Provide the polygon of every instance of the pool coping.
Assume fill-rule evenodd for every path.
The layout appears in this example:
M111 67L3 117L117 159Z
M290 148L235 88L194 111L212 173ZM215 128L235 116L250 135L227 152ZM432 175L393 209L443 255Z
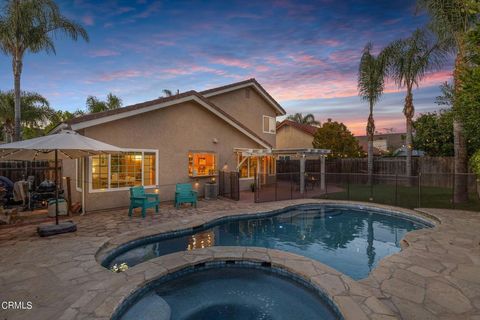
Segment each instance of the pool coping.
M129 299L130 295L153 281L176 271L206 262L232 260L267 263L271 263L272 267L284 270L302 278L324 293L326 297L342 315L344 320L363 319L397 319L395 313L383 303L366 287L344 274L320 262L306 257L283 251L258 247L233 247L219 246L191 251L181 251L158 257L139 264L121 273L127 280L126 284L116 291L109 293L110 297L98 309L102 311L98 316L111 317L124 301ZM422 222L434 228L442 223L442 219L425 212L384 205L360 202L321 200L309 200L301 199L298 203L269 210L261 210L250 212L215 212L206 217L194 217L180 221L171 222L164 225L149 227L139 231L125 233L110 239L103 243L95 254L96 261L100 264L111 251L131 241L142 241L146 238L160 234L192 230L223 221L233 219L274 215L298 207L306 207L319 204L333 206L350 206L372 210L379 210ZM415 231L408 232L401 241L402 251L409 246L408 237L415 237ZM369 276L375 272L374 268Z
M278 250L255 247L212 247L190 251L181 251L155 258L147 261L121 273L126 279L126 284L116 291L108 292L109 297L100 308L104 314L97 314L97 316L113 316L126 300L138 291L167 275L189 267L194 267L208 262L233 261L266 263L277 269L283 270L300 278L320 292L342 316L344 320L357 320L376 319L383 317L395 319L395 314L368 290L349 277L317 261L298 255Z
M383 213L387 212L393 215L399 216L425 224L433 228L437 225L443 222L438 218L425 212L384 205L370 203L346 201L318 200L308 200L310 201L274 209L267 211L258 211L239 213L230 213L226 212L222 215L217 215L211 219L205 218L195 218L189 221L183 221L185 224L179 229L179 222L172 222L162 225L145 228L140 231L128 232L110 239L103 243L95 254L95 258L99 264L103 265L103 262L114 252L125 250L136 245L136 243L145 241L147 239L161 236L166 238L180 234L186 233L214 226L231 220L268 217L280 214L296 208L308 208L312 206L320 205L361 208L367 208L373 211L377 210ZM402 249L408 246L407 236L400 240Z

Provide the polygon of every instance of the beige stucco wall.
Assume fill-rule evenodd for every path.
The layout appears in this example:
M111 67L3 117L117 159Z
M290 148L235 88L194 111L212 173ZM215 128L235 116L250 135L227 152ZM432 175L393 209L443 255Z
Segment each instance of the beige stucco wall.
M296 128L287 125L283 125L280 129L277 130L276 139L276 148L312 148L313 136L306 133Z
M217 153L217 169L222 169L226 164L231 171L236 169L236 157L232 149L236 147L251 148L260 148L260 146L235 128L225 122L203 107L193 102L187 102L162 109L84 129L83 133L89 137L124 148L147 149L154 149L159 151L159 187L161 201L172 200L174 195L175 184L190 182L198 189L200 195L203 195L203 183L209 181L210 178L191 179L188 175L188 151L209 151ZM109 191L90 193L86 192L86 210L93 210L129 206L129 195L127 191ZM70 164L65 167L65 174L75 177L74 166ZM80 200L80 193L74 195ZM218 139L218 143L213 143L214 138Z
M208 99L236 119L274 147L276 141L275 134L265 133L263 131L263 116L277 117L275 111L272 107L256 90L251 87L247 87L210 97ZM249 96L247 99L247 89L249 92Z

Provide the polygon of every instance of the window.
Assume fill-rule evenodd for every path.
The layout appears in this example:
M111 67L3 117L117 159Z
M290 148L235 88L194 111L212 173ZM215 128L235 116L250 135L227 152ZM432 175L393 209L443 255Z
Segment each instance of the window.
M76 168L76 178L75 176L76 182L76 187L77 191L82 191L83 187L83 176L84 160L83 158L79 158L75 160Z
M156 161L157 157L156 152L146 151L131 151L121 154L91 156L91 190L118 189L141 185L148 186L152 186L156 185Z
M190 177L194 177L211 176L216 175L216 156L214 153L202 152L189 152L188 157L188 171Z
M257 170L257 157L249 156L251 157L245 157L240 154L238 156L238 164L242 163L241 164L239 168L238 167L240 178L253 178L255 177L255 173Z
M259 158L254 156L246 157L239 153L237 157L237 164L240 178L254 178L257 171L257 167L259 163L260 158L260 174L264 174L273 175L275 174L276 166L276 162L275 157L271 156L263 156Z
M263 132L266 133L275 134L276 132L276 120L274 117L264 116L263 117Z

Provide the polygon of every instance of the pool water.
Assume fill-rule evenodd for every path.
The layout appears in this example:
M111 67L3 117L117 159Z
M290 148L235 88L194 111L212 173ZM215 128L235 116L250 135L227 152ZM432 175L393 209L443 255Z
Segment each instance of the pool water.
M153 258L178 251L191 250L213 246L247 246L273 248L294 253L317 260L355 279L365 278L381 259L400 250L399 242L407 232L429 226L419 221L381 211L355 207L319 206L306 209L299 208L268 217L244 218L223 222L203 230L189 231L173 237L147 239L124 252L115 253L103 262L107 267L124 262L131 266Z
M330 306L313 288L308 288L284 275L280 275L268 270L240 267L225 267L208 269L192 272L156 285L130 307L120 318L121 320L146 319L199 320L283 320L338 319L337 315Z

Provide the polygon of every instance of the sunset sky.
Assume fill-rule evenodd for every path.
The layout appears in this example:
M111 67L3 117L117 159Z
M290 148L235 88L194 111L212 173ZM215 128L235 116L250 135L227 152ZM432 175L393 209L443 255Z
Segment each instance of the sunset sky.
M122 98L126 105L160 97L163 89L186 91L192 89L201 90L254 77L272 94L289 113L300 112L313 113L321 122L329 118L345 122L354 134L364 134L367 115L367 104L358 98L356 85L358 65L362 49L367 42L372 41L377 51L392 40L406 36L416 28L425 24L426 17L415 15L415 1L407 0L364 1L360 0L339 0L301 1L288 0L266 1L96 1L77 0L58 2L64 14L84 25L91 38L89 43L57 39L57 55L29 54L24 59L23 90L40 92L50 101L52 107L71 111L85 107L86 96L93 95L104 98L109 91ZM388 84L386 93L375 111L377 129L394 128L396 132L404 132L404 119L402 113L404 94L392 84ZM417 113L439 109L434 100L439 93L438 85L450 78L451 67L447 66L442 70L432 72L414 93ZM0 90L12 89L11 60L6 56L0 56Z

